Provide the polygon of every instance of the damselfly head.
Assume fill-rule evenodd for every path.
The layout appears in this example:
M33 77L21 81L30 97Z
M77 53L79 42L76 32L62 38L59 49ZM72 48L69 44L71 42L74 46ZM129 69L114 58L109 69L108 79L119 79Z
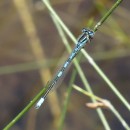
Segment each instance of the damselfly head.
M87 34L91 40L93 38L95 33L93 32L95 31L85 28L84 29L83 27L82 32Z

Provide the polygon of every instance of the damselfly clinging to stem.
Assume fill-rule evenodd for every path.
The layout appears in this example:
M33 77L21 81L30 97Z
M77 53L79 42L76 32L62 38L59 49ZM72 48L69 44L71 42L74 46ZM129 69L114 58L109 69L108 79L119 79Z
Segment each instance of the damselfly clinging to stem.
M63 75L65 71L68 67L74 58L86 44L86 43L90 42L90 41L94 36L94 31L93 31L89 29L84 28L83 30L82 28L82 33L80 37L77 39L77 43L75 47L71 53L68 58L63 65L56 75L54 77L49 83L47 86L49 88L47 88L45 93L37 103L35 107L37 109L40 107L46 98L47 96L54 86L56 86L56 83L60 80Z

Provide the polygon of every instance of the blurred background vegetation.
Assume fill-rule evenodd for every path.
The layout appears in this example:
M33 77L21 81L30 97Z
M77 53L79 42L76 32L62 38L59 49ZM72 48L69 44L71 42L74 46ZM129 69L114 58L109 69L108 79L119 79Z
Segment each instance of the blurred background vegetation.
M68 54L65 48L46 7L40 0L28 0L23 4L23 0L1 0L0 3L0 130L17 115L52 77L58 68L62 65ZM128 102L130 102L130 98L129 94L130 90L130 46L130 42L129 38L130 34L130 17L129 13L130 9L130 1L123 1L106 22L100 27L91 44L87 44L85 48L104 72L117 87L120 92L124 95ZM50 0L50 3L73 34L77 37L81 34L81 29L89 24L88 22L91 18L96 23L113 4L117 0ZM72 70L75 67L72 65L63 82L55 94L53 92L51 97L44 104L41 109L37 111L33 108L27 113L13 126L12 130L39 130L43 129L47 130L56 129L56 125L59 118L66 91L70 78ZM90 99L75 91L72 91L71 97L66 116L64 128L66 130L81 130L85 129L94 130L105 130L95 110L90 109L85 106L85 103L90 101ZM114 93L108 88L106 83L101 78L89 63L83 58L80 64L83 69L92 88L96 95L110 100L128 123L130 124L130 115L128 110L124 106L116 97ZM123 130L123 127L113 115L112 113L107 110L103 110L112 129ZM83 86L78 74L74 83ZM69 42L73 46L72 41Z

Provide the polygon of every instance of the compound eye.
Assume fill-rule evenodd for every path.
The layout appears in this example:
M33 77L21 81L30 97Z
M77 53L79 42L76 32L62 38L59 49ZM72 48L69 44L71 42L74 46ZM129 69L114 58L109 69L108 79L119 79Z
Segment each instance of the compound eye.
M91 38L93 38L94 34L94 32L93 31L89 31L88 33Z
M82 29L83 34L84 32L88 32L89 31L85 28Z

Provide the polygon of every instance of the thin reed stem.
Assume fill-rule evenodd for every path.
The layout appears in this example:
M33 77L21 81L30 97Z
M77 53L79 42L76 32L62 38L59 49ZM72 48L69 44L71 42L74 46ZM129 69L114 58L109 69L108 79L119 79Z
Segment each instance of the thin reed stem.
M110 10L107 11L107 12L95 26L94 29L95 33L98 29L100 25L101 26L111 14L119 5L123 0L117 0L117 2L112 6Z
M59 126L58 130L62 130L64 125L65 115L66 117L67 108L69 103L72 90L72 84L74 83L76 76L77 72L76 69L73 69L72 75L70 81L66 94L66 96L63 107L61 108L63 108L61 114L61 116L59 120Z

